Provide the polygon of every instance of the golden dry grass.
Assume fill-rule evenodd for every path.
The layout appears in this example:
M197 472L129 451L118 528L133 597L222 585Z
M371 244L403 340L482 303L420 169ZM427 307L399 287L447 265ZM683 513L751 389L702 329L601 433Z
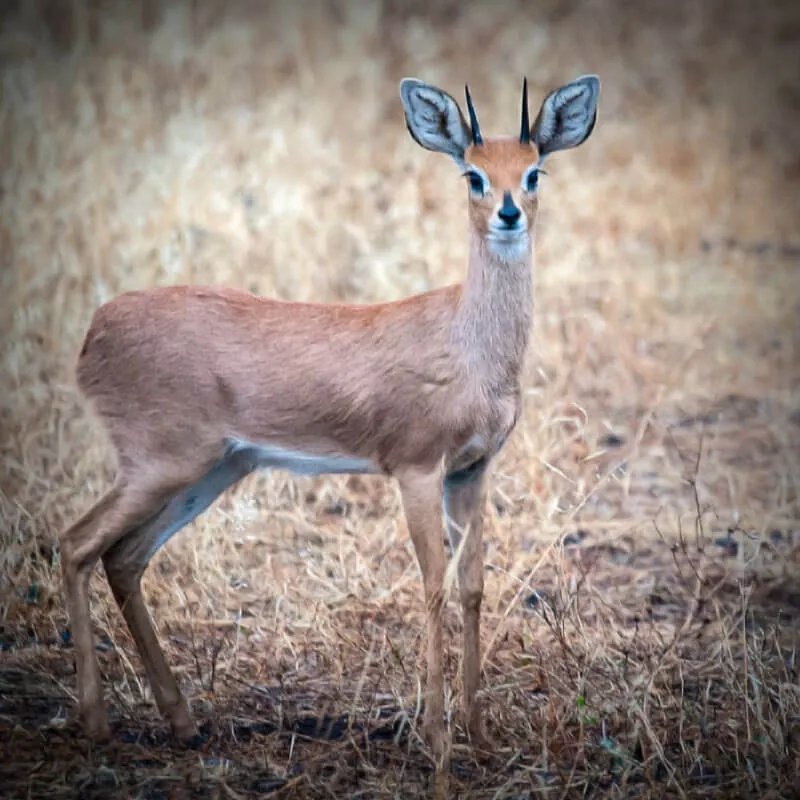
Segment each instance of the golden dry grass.
M800 17L793 3L521 2L95 3L13 3L0 33L2 75L0 220L1 456L0 780L6 797L61 797L413 797L425 792L432 769L415 731L424 655L422 590L394 486L377 478L296 479L282 473L249 478L161 551L145 577L146 596L182 685L203 722L206 744L191 753L171 745L127 632L102 579L92 581L92 604L116 743L92 750L73 721L74 677L58 574L57 534L112 481L108 451L78 404L72 381L74 359L94 308L124 289L184 282L225 284L292 299L376 301L460 280L466 263L465 195L452 164L413 145L403 123L396 82L411 73L458 93L468 79L486 133L516 130L521 74L528 73L533 104L550 88L585 71L598 72L604 84L598 127L585 147L553 158L541 195L535 328L523 420L499 461L488 507L484 680L495 752L474 760L458 719L459 612L454 596L447 606L449 696L456 744L451 789L459 797L791 796L800 765L799 627L800 431L798 182L800 178L800 95L796 83Z

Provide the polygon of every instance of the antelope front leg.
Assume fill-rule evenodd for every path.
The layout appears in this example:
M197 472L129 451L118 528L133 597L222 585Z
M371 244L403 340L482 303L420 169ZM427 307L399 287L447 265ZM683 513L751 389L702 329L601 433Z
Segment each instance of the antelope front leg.
M484 583L484 565L482 535L483 531L483 513L487 486L486 474L488 463L482 460L475 465L447 476L445 480L444 509L449 537L453 547L457 547L464 537L458 564L459 588L463 614L463 655L462 670L464 714L467 731L474 747L486 748L486 742L481 705L477 698L480 682L480 615Z
M444 579L446 562L441 521L442 485L442 471L438 468L433 471L407 471L398 476L407 524L423 577L427 614L427 679L423 725L423 732L433 752L439 770L444 769L449 761L449 742L444 722L444 686L442 621L444 594Z

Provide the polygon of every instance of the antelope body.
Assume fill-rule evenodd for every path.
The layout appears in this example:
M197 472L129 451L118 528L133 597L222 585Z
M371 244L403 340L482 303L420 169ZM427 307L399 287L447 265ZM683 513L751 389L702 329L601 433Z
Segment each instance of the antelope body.
M100 741L110 736L89 616L88 582L99 558L142 658L159 707L180 739L191 740L197 732L186 702L165 659L142 597L139 581L150 559L170 537L207 508L220 493L257 468L284 468L300 474L373 473L397 478L409 531L421 569L428 612L425 735L441 767L450 751L443 717L442 608L446 560L442 530L442 510L452 546L459 549L458 576L464 619L463 688L466 726L473 743L485 743L478 693L480 682L479 617L483 590L482 523L488 468L515 425L521 410L520 380L532 319L532 247L541 161L550 152L580 145L593 130L599 93L598 78L586 75L548 94L533 125L529 126L525 85L520 137L484 139L467 89L469 125L451 95L415 79L404 79L399 87L409 133L422 147L450 155L469 180L470 261L465 282L390 303L368 305L286 303L230 289L184 286L126 293L99 308L94 317L77 363L77 383L110 437L118 459L118 478L112 490L61 536L64 587L75 647L79 704L87 733Z

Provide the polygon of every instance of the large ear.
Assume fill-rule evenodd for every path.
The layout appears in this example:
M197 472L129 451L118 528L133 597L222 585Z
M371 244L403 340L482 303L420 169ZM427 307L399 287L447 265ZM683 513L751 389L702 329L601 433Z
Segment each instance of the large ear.
M550 93L544 101L531 131L531 137L542 157L554 151L572 148L582 144L590 135L595 125L597 114L597 105L600 92L600 82L596 75L584 75Z
M407 127L414 140L424 148L449 155L458 162L462 161L465 151L472 141L470 130L456 101L446 92L414 78L405 78L400 82L399 90L405 113Z

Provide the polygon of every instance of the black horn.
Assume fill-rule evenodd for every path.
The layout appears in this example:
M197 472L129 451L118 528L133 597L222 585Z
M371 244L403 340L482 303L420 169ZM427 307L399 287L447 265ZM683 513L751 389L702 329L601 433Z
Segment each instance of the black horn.
M481 135L476 113L472 102L468 86L465 83L465 92L469 115L473 141L474 145L483 145L483 140Z
M530 128L528 108L527 78L525 77L523 82L522 99L522 116L520 138L520 142L524 144L530 144Z

